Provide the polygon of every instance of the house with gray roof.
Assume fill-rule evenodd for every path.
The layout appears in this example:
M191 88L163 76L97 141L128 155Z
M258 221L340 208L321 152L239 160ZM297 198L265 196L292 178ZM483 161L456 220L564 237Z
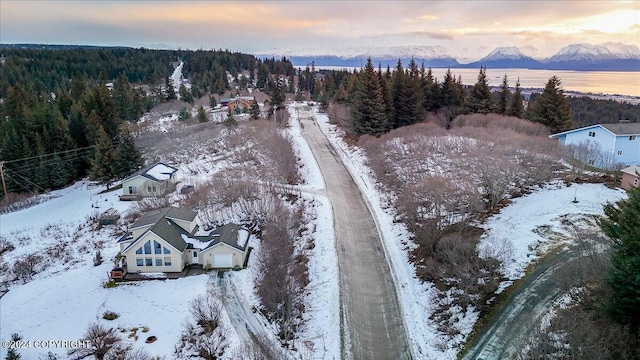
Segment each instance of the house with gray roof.
M176 174L178 170L177 168L166 164L162 162L158 162L136 172L123 181L122 186L123 193L120 197L121 200L138 200L144 197L156 197L163 196L175 190L176 186L177 178Z
M236 224L227 224L207 233L202 234L197 224L197 213L188 209L173 207L168 207L147 212L130 227L130 231L118 240L123 258L122 262L127 272L141 273L148 272L181 272L186 266L199 265L206 269L237 268L244 266L247 250L249 232Z
M575 156L580 160L592 166L600 168L611 168L617 165L640 165L640 123L616 123L614 124L598 124L550 135L550 138L558 139L563 145L572 147Z

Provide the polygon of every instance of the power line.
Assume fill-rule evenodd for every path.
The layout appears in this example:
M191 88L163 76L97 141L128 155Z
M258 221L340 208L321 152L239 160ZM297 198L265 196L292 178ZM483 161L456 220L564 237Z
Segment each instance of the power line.
M85 149L90 149L95 147L97 145L93 145L87 147L71 149L71 150L60 151L47 154L39 155L23 158L4 161L5 164L16 162L23 161L40 158L42 157L53 156L57 155Z

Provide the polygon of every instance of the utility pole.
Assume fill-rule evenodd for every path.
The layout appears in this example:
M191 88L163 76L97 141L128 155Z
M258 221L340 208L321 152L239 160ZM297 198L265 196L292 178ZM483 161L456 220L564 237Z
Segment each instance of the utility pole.
M5 198L7 195L7 191L5 179L4 174L4 161L1 161L0 164L0 175Z

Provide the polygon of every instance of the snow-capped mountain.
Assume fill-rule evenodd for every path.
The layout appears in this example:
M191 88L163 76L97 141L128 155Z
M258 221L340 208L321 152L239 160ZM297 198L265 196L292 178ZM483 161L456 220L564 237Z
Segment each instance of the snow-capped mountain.
M298 66L308 64L312 61L318 66L363 66L366 62L367 58L371 57L374 64L380 63L385 67L388 65L394 67L399 58L406 67L411 59L420 64L424 62L425 66L440 67L451 67L460 66L455 58L447 53L446 49L440 46L374 46L372 47L353 47L338 49L314 48L310 49L302 48L294 48L266 51L255 53L256 56L263 57L273 57L286 56L293 64Z
M330 66L359 67L364 66L368 57L372 58L374 65L378 65L395 67L397 60L401 60L405 67L412 58L416 63L431 67L474 67L485 66L491 68L520 68L566 70L636 71L640 71L640 50L637 45L629 45L616 42L609 42L598 45L582 43L565 46L552 56L544 59L540 58L535 47L528 45L522 47L510 46L497 47L480 60L462 64L441 46L380 46L337 48L333 49L323 48L294 48L264 51L254 54L260 57L276 57L287 56L295 66L305 66L313 61L316 66Z
M609 42L599 45L595 45L582 43L569 45L563 48L554 55L544 61L544 67L550 69L585 70L609 70L632 71L640 71L640 49L635 45L628 45L620 43Z

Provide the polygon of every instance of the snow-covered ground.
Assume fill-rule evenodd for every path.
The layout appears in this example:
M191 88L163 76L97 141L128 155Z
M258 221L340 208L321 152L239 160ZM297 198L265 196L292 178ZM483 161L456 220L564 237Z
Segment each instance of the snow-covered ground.
M609 202L615 202L626 197L626 193L621 189L611 189L601 184L573 184L568 187L561 183L555 183L524 197L514 199L512 203L496 215L491 217L483 226L486 231L478 246L481 253L486 251L491 252L497 250L503 254L503 263L505 274L511 281L522 277L527 266L534 261L548 249L571 241L572 227L568 221L580 226L579 222L589 218L590 216L603 214L603 205Z

